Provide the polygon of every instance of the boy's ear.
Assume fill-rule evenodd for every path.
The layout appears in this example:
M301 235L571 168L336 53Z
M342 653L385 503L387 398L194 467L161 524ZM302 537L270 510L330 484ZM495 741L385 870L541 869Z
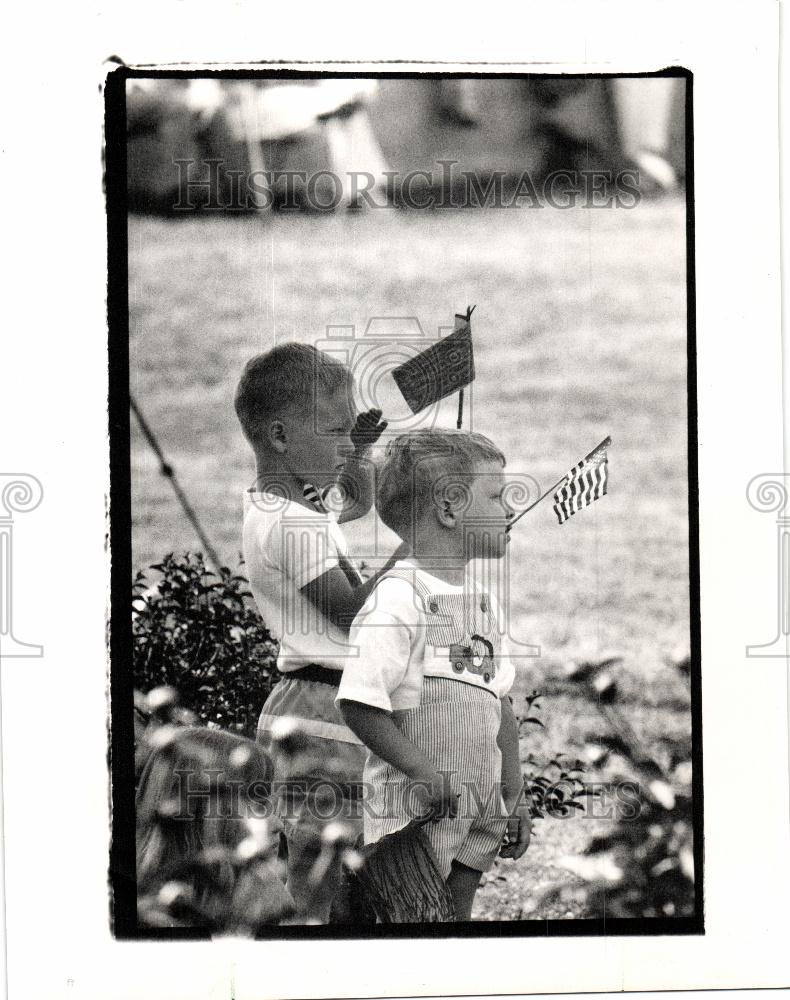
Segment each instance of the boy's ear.
M269 425L267 429L267 440L271 447L278 453L285 454L288 446L286 429L284 424L279 420L273 420Z
M434 508L437 520L442 526L450 529L455 528L458 522L457 515L449 499L436 500Z

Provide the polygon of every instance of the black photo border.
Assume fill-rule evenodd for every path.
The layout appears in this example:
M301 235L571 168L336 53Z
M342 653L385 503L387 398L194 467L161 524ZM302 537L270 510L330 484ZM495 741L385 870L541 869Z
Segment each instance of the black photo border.
M702 722L696 335L694 190L693 73L679 66L646 73L566 73L498 72L494 63L489 71L457 70L420 72L416 62L414 71L309 69L310 64L289 63L282 68L231 70L162 70L121 66L107 74L105 82L105 182L108 252L107 312L108 324L108 416L110 447L110 538L111 554L109 644L110 666L110 720L108 761L111 779L112 833L109 864L110 920L114 936L120 940L210 940L210 933L198 928L150 928L138 926L135 868L135 839L132 629L130 612L132 596L128 274L126 107L126 84L129 79L214 77L224 79L303 78L399 78L440 79L449 77L556 78L580 77L587 79L677 77L686 79L685 97L688 475L688 497L691 647L690 707L692 728L692 785L695 879L695 913L693 917L616 918L492 921L449 924L275 926L258 936L264 940L319 939L558 937L704 935L704 866Z

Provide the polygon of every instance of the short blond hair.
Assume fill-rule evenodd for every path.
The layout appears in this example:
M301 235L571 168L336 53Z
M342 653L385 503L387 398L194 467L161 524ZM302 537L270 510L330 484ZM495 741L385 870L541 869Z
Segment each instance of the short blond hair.
M378 477L376 507L382 521L406 541L412 541L413 528L424 515L435 500L436 486L444 481L443 495L451 497L455 486L461 487L474 472L479 462L496 461L506 464L505 456L491 440L479 433L454 430L420 430L402 434L389 443Z
M350 369L340 361L310 345L295 343L279 345L266 353L255 356L247 362L237 387L234 402L236 413L246 438L254 446L263 442L267 421L281 414L286 408L297 406L306 410L314 404L317 394L328 395L340 390L351 391L352 377Z

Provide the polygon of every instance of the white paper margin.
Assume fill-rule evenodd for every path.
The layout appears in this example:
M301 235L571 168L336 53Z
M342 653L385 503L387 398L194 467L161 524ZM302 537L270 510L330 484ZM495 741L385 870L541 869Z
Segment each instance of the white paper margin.
M44 483L45 503L16 530L15 625L20 635L45 646L44 659L2 663L3 763L9 996L22 998L261 998L503 993L774 986L790 983L786 894L789 878L786 663L746 659L745 645L770 639L776 598L774 526L744 501L751 476L780 469L782 460L777 131L778 7L767 0L737 3L587 3L533 5L357 7L184 3L16 8L2 42L4 98L2 153L4 265L2 399L4 469L30 471ZM108 805L106 764L105 613L108 568L104 545L107 462L106 419L105 222L101 183L101 61L115 52L130 64L168 62L221 63L279 59L377 59L498 62L500 70L641 71L679 64L694 71L697 300L706 862L706 933L704 937L494 939L216 943L115 942L109 933L107 891Z

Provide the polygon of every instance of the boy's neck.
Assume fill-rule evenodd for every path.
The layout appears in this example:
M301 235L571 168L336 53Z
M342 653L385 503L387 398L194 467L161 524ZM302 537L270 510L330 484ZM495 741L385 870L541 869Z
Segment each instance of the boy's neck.
M441 563L434 559L423 560L413 557L414 562L418 568L452 586L463 586L466 576L466 562L458 566Z
M288 500L310 507L309 501L305 498L303 490L304 481L281 461L278 456L265 456L256 454L256 478L252 488L257 492L274 492L278 495L285 495Z
M450 585L461 586L465 581L468 558L463 551L459 551L455 532L436 532L432 530L423 532L418 528L414 541L412 559L418 568Z

